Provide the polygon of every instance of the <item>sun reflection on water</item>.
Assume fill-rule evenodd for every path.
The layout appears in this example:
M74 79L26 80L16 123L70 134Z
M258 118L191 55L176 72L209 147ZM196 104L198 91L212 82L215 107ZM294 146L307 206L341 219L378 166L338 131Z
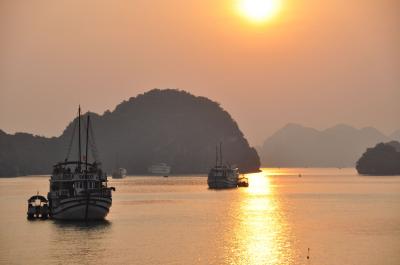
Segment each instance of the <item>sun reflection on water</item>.
M249 187L243 190L243 199L240 203L240 216L237 230L236 231L238 243L242 252L240 262L235 264L292 264L291 251L288 239L288 234L283 216L280 209L275 192L271 183L271 178L264 172L254 174L250 174L246 175L249 181Z
M271 183L269 178L266 173L262 172L261 173L257 173L249 174L246 175L249 181L249 186L247 190L246 191L251 194L266 195L271 194Z

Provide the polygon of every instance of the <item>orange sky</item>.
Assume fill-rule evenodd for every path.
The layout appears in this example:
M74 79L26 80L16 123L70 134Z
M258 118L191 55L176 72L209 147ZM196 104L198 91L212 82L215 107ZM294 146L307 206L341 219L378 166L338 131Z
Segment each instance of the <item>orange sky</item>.
M234 0L37 0L5 0L0 3L0 128L7 132L24 131L47 136L59 135L74 115L78 104L82 104L84 108L101 113L122 101L152 88L180 88L218 101L235 119L252 144L259 144L274 131L288 122L295 122L318 128L324 128L337 123L347 123L358 127L373 126L387 133L400 128L400 4L399 0L282 0L283 9L275 19L264 24L251 23L234 12Z

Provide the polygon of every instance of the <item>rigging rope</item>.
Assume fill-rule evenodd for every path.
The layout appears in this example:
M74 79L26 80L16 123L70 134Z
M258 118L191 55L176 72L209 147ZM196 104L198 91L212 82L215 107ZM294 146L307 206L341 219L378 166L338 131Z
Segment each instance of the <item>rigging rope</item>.
M94 161L100 162L99 156L96 144L94 135L93 126L92 124L89 124L89 130L90 136L89 141L89 145L93 159L94 159ZM69 158L71 153L75 135L77 133L75 133L77 125L77 121L76 119L73 123L72 135L68 146L67 157L66 155L65 161L68 161ZM85 124L85 131L87 128L87 124Z
M77 121L73 122L73 127L74 125L72 132L72 136L70 140L70 142L68 148L67 155L65 159L65 161L68 161L71 151L74 138L75 134L76 126L77 122L75 122Z
M95 161L100 162L100 160L96 144L94 135L93 128L92 124L91 123L89 127L90 137L91 141L89 141L91 152L93 157Z
M89 141L89 145L92 156L94 160L94 161L99 162L101 162L100 161L96 144L93 130L93 126L91 122L89 125L89 132L90 136ZM85 130L87 130L87 124L85 124Z

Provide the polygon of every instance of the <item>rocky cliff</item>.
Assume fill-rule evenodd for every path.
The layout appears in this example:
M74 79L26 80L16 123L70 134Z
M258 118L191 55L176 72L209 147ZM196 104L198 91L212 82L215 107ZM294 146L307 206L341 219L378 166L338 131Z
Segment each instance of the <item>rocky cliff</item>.
M197 97L186 92L168 89L164 90L155 89L146 93L133 97L117 106L114 111L108 111L101 115L91 113L93 128L98 154L106 170L110 171L116 164L127 169L130 174L145 174L149 165L162 162L172 165L172 173L176 174L199 173L206 173L215 162L215 146L222 142L223 146L224 162L231 164L236 164L242 172L253 172L259 169L260 164L258 155L254 148L250 147L235 121L219 104L204 97ZM52 164L58 161L64 160L72 137L74 120L66 128L60 137L48 138L18 133L14 135L10 135L0 132L0 176L8 176L22 174L39 174L50 173ZM76 159L77 147L75 136L69 159ZM81 121L85 120L84 114Z

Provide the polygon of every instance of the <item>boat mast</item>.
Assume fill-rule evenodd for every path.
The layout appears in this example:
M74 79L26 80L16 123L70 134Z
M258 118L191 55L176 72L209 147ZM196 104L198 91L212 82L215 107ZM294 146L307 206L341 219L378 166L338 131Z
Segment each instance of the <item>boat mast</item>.
M222 152L222 142L220 142L220 165L222 166L223 165Z
M85 171L84 173L86 198L85 218L85 221L89 220L88 219L89 201L90 194L88 191L88 180L87 176L88 162L88 154L89 136L90 117L89 113L88 112L87 119L86 137L86 141L85 160Z
M216 145L215 149L216 147L216 163L215 161L216 168L218 165L218 146Z
M78 167L79 173L81 170L81 109L79 104L78 115L78 145L79 145L78 148L78 154L79 158Z
M87 179L86 177L87 173L88 159L88 153L89 137L89 132L90 120L90 116L88 113L87 120L86 137L86 142L85 159L85 178L87 183Z

